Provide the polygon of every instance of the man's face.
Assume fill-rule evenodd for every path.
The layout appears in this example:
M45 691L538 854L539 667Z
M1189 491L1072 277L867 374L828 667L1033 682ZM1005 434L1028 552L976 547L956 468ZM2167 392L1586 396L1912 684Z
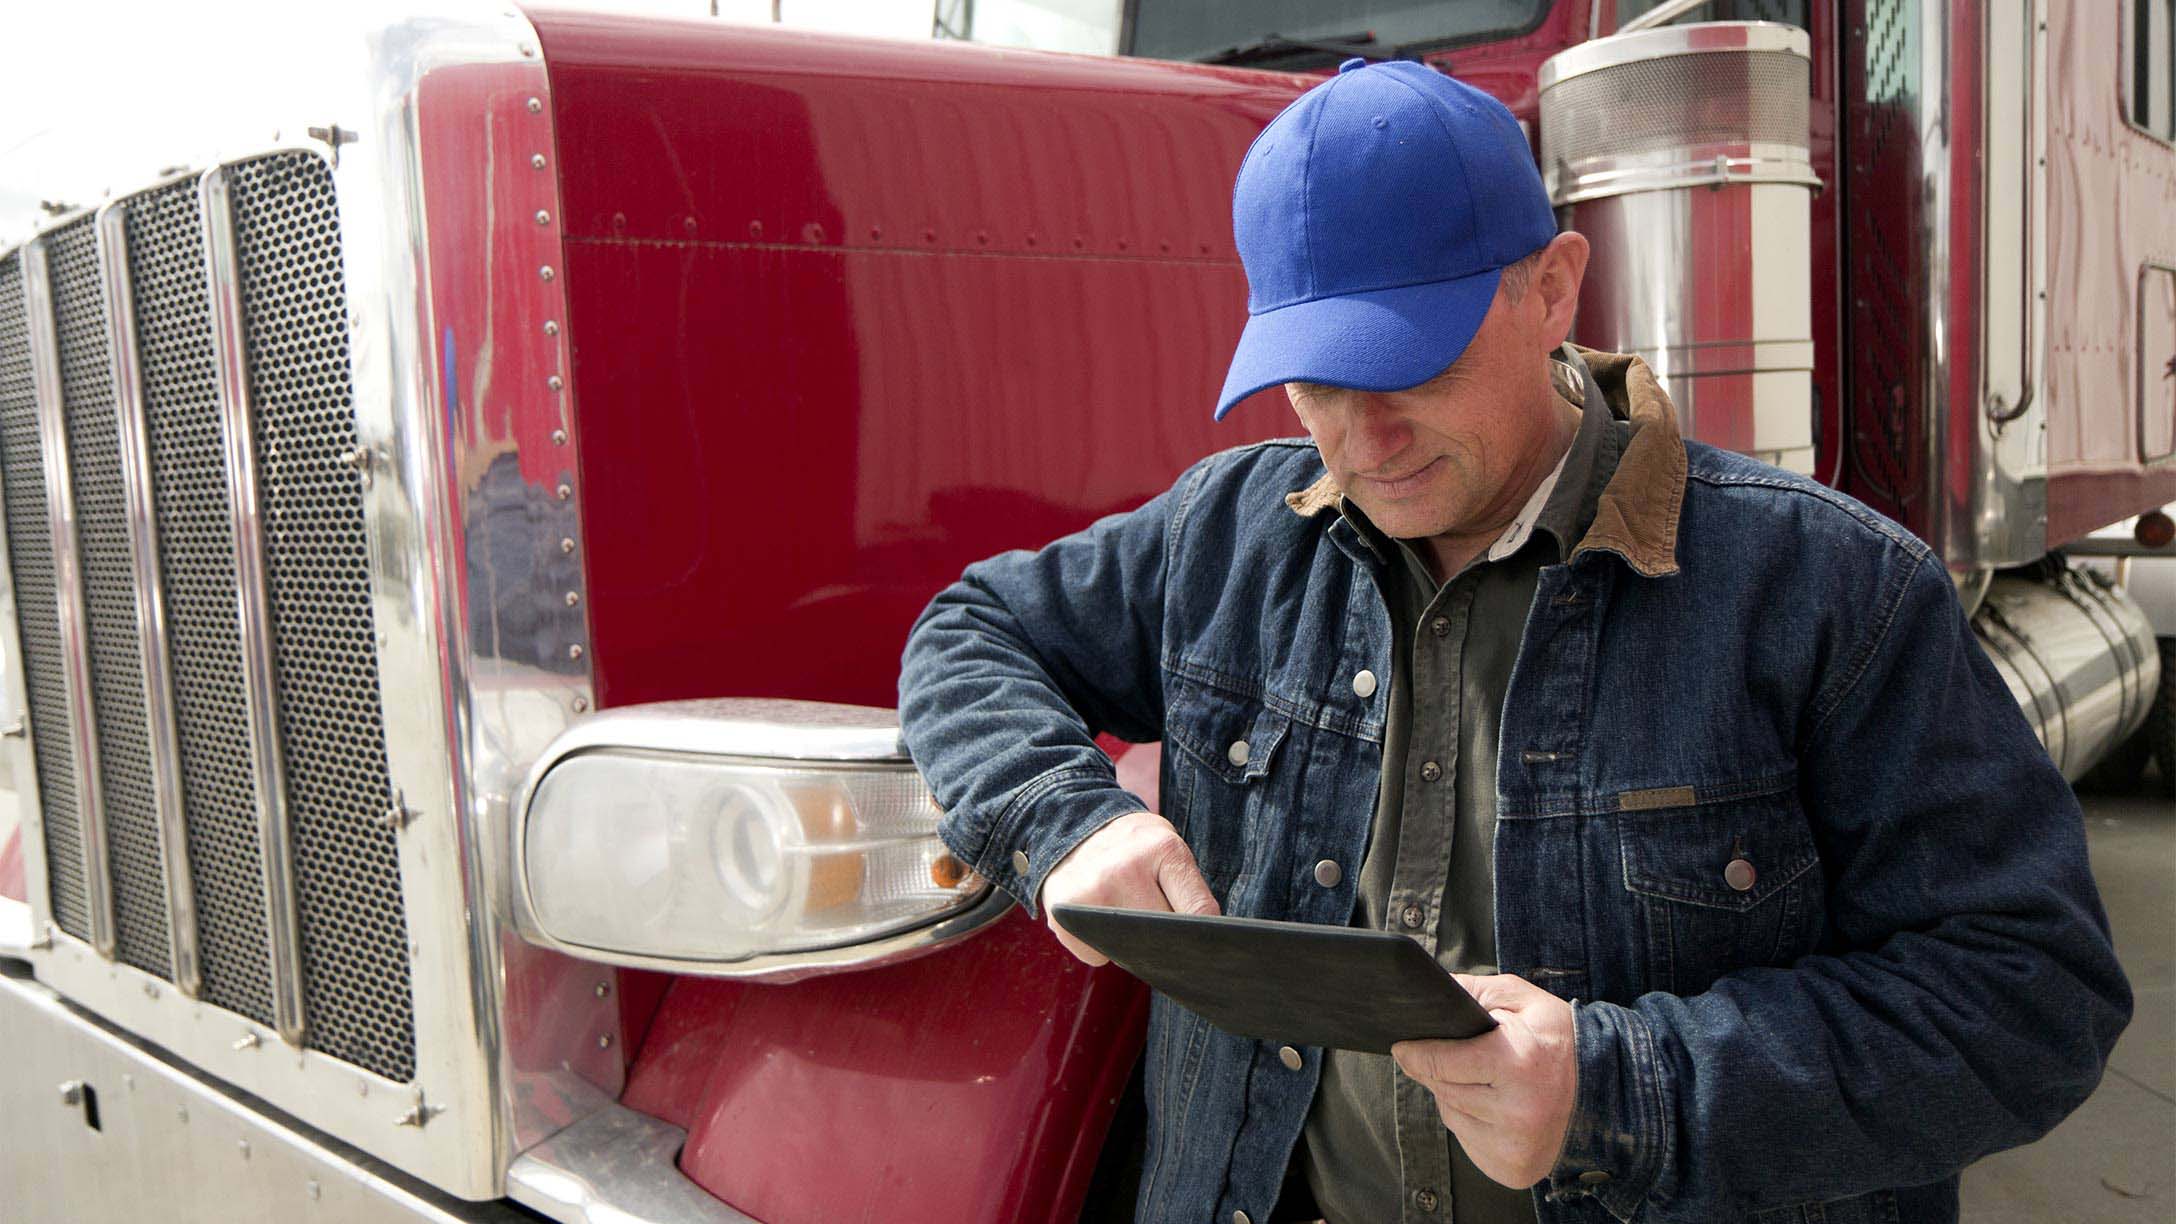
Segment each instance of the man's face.
M1367 392L1307 383L1286 383L1287 396L1342 491L1387 535L1407 539L1477 532L1510 519L1541 472L1534 470L1541 459L1556 460L1549 446L1561 430L1564 411L1551 388L1548 360L1569 329L1570 307L1584 263L1585 245L1580 240L1575 262L1560 257L1553 243L1523 293L1514 297L1502 286L1472 341L1454 364L1430 381L1399 391Z

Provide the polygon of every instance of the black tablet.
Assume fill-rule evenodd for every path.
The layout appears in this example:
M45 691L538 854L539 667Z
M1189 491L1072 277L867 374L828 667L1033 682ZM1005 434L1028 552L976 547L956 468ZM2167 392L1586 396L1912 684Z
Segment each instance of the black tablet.
M1497 1023L1419 943L1399 933L1237 917L1203 916L1061 904L1053 910L1063 928L1173 1000L1230 1033L1253 1039L1383 1053L1399 1040L1473 1037L1494 1028Z

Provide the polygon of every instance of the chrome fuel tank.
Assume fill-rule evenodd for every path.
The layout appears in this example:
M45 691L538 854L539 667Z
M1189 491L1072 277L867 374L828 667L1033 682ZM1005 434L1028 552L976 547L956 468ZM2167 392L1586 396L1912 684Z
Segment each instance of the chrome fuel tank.
M1996 576L1971 620L1977 636L2044 746L2068 780L2080 778L2145 720L2159 681L2160 663L2153 629L2142 610L2122 589L2095 572L2067 568L2045 581L2005 574Z

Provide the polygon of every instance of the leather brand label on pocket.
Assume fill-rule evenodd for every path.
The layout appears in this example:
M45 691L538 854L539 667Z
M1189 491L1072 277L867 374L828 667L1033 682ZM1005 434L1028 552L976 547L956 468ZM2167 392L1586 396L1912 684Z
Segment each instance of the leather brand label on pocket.
M1688 786L1655 788L1621 792L1619 796L1619 809L1627 811L1635 811L1694 805L1696 801L1695 788Z

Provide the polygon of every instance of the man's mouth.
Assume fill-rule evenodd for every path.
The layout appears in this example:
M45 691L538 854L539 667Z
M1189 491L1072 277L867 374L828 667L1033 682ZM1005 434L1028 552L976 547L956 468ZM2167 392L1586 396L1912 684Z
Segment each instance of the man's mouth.
M1360 477L1376 488L1384 496L1395 498L1417 491L1425 480L1442 461L1442 455L1426 464L1400 476L1392 477L1365 476Z

